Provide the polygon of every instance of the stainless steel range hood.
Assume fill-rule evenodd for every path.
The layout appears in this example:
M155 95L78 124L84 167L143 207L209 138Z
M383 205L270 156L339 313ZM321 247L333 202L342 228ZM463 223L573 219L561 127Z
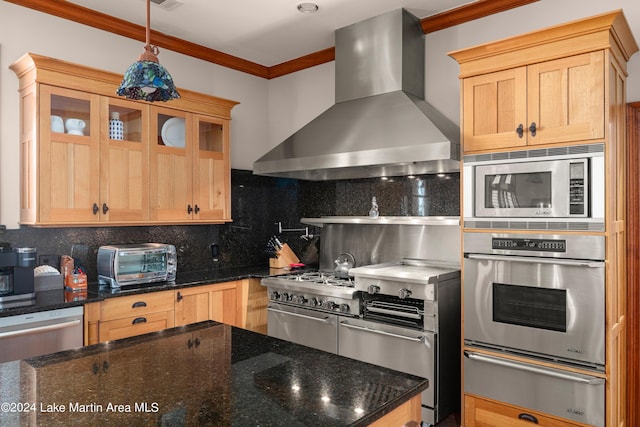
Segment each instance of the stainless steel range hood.
M424 75L425 61L424 36L418 19L402 8L338 30L335 34L335 92L336 104L274 148L254 163L254 174L314 180L350 179L459 171L459 128L424 100Z

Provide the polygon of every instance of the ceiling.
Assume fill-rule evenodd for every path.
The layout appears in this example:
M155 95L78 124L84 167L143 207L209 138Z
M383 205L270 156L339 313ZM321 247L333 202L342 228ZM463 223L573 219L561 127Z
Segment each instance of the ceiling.
M151 9L151 28L156 31L268 67L326 49L334 46L334 33L336 29L399 8L404 8L421 19L473 2L469 0L316 0L320 10L313 14L303 14L297 10L298 0L165 0L165 6L156 5L152 0ZM145 0L67 0L72 3L136 24L144 26L146 18Z

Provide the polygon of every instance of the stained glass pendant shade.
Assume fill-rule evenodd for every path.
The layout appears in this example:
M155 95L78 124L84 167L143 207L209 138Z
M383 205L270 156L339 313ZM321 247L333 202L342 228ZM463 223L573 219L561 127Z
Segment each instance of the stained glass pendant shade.
M129 99L142 100L151 102L158 101L168 101L174 99L181 98L168 71L158 62L157 55L159 51L157 47L150 44L150 0L147 0L147 11L146 42L143 53L139 56L138 60L134 63L126 70L121 84L116 93Z

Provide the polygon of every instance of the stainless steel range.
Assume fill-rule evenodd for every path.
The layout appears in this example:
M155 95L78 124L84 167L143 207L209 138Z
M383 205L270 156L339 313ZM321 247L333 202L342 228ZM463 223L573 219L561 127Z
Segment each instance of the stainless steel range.
M431 386L422 394L422 421L433 425L458 409L460 397L460 267L456 264L406 258L399 262L392 262L354 268L349 272L354 276L355 289L360 291L361 315L359 319L340 319L338 333L339 339L338 354L427 378Z
M269 299L268 312L268 335L334 353L338 353L338 316L358 316L360 312L360 302L352 280L338 278L331 274L318 272L300 272L279 276L275 276L262 279L263 286L267 286Z

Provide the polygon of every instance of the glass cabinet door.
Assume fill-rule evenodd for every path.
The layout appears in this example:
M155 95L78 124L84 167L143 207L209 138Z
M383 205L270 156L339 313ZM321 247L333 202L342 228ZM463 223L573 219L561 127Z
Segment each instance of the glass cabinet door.
M94 208L99 191L99 96L82 92L42 85L40 89L40 124L39 167L37 172L40 176L40 185L38 192L40 221L65 223L74 222L91 222L100 220Z
M100 158L101 177L99 205L99 213L102 220L114 222L118 221L122 222L147 220L149 213L148 209L149 203L148 176L149 154L148 145L145 140L147 136L149 119L149 109L148 105L115 98L106 98L102 98L101 111L102 120Z
M151 219L159 221L171 221L191 219L194 211L194 206L192 198L192 142L191 116L183 112L167 108L152 106L150 117L150 203Z
M228 152L229 130L228 121L201 115L196 115L194 120L197 133L197 142L194 155L194 202L197 209L197 219L204 220L217 220L230 219L230 207L229 202L230 182L228 158Z

